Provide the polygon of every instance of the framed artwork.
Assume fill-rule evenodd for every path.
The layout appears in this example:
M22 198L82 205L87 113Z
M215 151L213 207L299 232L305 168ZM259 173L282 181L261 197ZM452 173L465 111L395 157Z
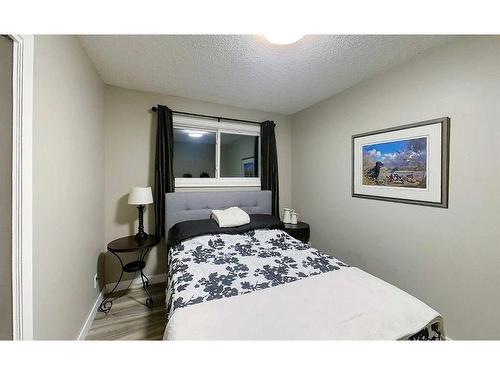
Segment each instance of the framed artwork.
M247 158L243 158L241 161L243 176L246 177L255 177L255 157L249 157Z
M365 133L352 136L352 196L355 197L448 208L449 137L450 119L446 117L412 124Z

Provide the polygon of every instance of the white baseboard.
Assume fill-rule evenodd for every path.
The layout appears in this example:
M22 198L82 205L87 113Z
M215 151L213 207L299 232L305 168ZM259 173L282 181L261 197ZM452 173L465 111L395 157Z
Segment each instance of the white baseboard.
M93 305L83 326L78 336L77 340L85 340L88 333L90 329L97 312L97 310L105 295L107 291L111 291L116 283L109 283L102 289ZM142 281L140 276L132 280L121 281L118 285L115 291L119 291L124 290L128 288L135 288L142 287ZM166 273L148 276L150 284L154 284L161 283L166 281Z
M91 310L90 311L88 316L83 326L77 339L78 340L85 340L86 337L89 331L97 312L97 309L99 306L104 297L104 290L105 289L101 290Z

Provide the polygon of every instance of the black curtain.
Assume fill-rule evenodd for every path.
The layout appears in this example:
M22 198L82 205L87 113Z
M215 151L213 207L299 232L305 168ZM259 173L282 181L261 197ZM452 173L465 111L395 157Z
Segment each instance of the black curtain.
M254 171L254 175L255 177L259 177L259 137L255 137L254 148L254 160L255 158L254 164L255 168Z
M156 236L165 237L165 193L175 191L175 181L173 169L173 112L166 106L158 105L157 116L156 150L155 163L155 218Z
M275 123L272 121L264 121L260 127L261 151L261 190L272 190L272 214L279 218L279 194L278 171L278 163L276 142L275 133Z

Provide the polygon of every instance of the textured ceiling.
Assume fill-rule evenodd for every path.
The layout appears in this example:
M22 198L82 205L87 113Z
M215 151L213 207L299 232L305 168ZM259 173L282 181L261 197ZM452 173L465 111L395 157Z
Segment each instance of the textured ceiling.
M309 35L292 45L280 46L271 44L261 36L255 35L149 35L133 36L121 35L98 36L81 36L83 45L104 81L109 84L127 88L160 93L259 110L287 114L295 113L411 58L430 48L435 47L450 40L450 36L429 36Z

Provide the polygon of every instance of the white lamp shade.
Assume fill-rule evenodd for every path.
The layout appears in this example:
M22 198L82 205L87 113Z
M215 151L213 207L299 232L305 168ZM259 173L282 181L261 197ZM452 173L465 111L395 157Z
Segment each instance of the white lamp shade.
M153 200L151 187L132 187L129 193L128 204L133 205L144 205L153 203Z

